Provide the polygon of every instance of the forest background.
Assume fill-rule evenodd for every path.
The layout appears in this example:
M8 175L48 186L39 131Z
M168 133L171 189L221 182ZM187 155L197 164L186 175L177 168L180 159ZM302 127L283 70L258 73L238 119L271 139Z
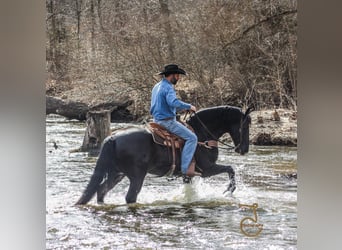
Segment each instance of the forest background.
M46 91L47 95L88 103L90 105L117 100L132 100L131 105L127 108L136 120L149 115L150 95L153 85L160 79L157 73L161 71L166 63L178 63L188 74L176 86L181 100L197 105L197 109L220 105L233 105L242 107L253 106L258 110L265 109L288 109L297 111L297 0L116 0L46 0L47 15L46 20L46 62L47 72Z

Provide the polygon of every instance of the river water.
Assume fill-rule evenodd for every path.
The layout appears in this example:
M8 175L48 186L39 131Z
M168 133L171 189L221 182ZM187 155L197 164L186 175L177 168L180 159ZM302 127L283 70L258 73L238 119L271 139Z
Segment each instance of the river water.
M297 147L273 147L251 146L248 154L243 156L220 149L218 163L232 165L236 172L237 188L233 194L222 194L228 183L228 175L222 174L205 179L196 177L192 184L183 184L180 178L170 182L165 178L156 178L151 175L147 175L137 203L129 206L125 204L125 196L128 189L128 181L125 177L105 198L106 205L96 205L95 198L86 206L73 206L81 194L90 179L97 157L88 157L87 153L70 153L70 151L81 146L85 130L85 124L77 121L69 121L57 115L49 115L46 119L46 249L53 249L296 249L297 237L297 179L292 176L297 170ZM244 223L242 229L249 232L247 236L241 231L240 222L247 217L255 218L256 214L257 220L254 224L263 229L257 237L252 223L248 227ZM253 208L239 207L239 204L250 205L255 204L259 205L254 214ZM112 128L132 126L132 124L113 124ZM54 149L53 142L57 143L58 148Z

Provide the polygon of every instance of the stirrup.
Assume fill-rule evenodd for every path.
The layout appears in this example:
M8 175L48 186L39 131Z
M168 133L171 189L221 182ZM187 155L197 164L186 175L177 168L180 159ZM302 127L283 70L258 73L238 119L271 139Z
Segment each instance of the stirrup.
M192 182L192 178L186 175L183 175L183 182L184 184L188 184Z

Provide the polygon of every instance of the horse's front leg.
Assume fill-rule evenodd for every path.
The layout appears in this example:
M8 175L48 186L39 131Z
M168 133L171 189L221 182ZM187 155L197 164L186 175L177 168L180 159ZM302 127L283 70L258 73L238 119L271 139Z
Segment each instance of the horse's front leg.
M205 169L205 171L203 171L202 176L203 178L208 177L222 173L223 173L227 172L230 180L230 182L227 188L224 192L230 191L232 193L234 192L236 188L235 177L235 173L234 169L230 166L228 166L217 164L215 164L209 168Z

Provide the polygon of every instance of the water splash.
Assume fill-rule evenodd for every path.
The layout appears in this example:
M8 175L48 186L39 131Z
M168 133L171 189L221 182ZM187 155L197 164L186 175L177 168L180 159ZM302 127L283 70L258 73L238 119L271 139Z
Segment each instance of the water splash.
M182 204L182 205L194 203L201 204L208 204L206 205L215 204L231 204L236 203L237 199L229 194L223 194L223 190L225 190L225 186L221 184L214 184L207 182L203 178L195 177L190 184L177 183L170 189L162 189L166 192L160 192L160 190L152 189L148 187L144 187L138 197L138 202L141 204L151 204L155 205L157 204L161 205L172 204Z

